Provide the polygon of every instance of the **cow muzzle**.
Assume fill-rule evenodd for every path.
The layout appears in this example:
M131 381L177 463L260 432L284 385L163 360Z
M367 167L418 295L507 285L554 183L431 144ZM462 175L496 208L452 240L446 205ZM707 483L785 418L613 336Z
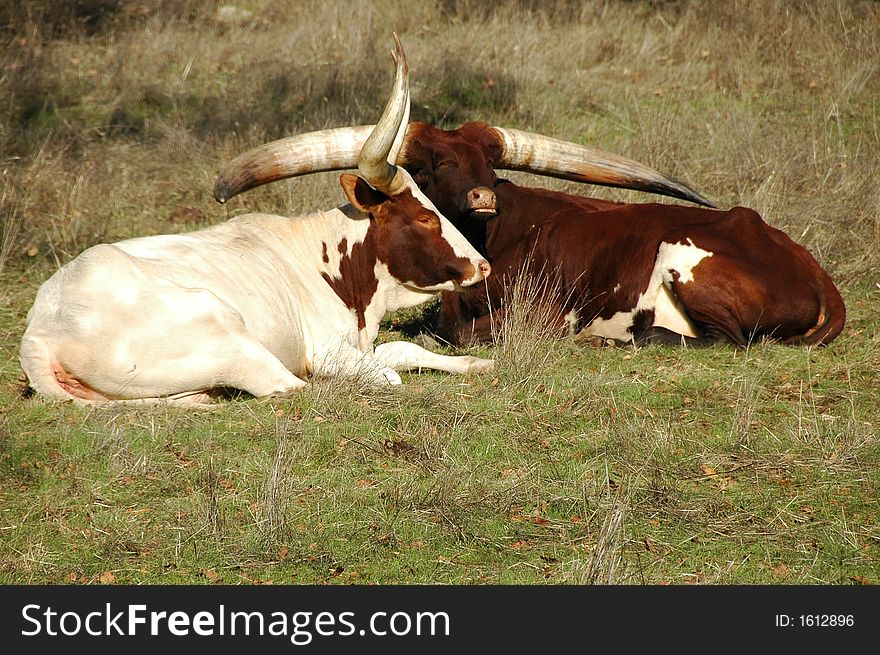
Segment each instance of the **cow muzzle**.
M487 260L481 260L478 266L478 270L482 277L482 279L488 278L491 272L491 266Z
M468 287L484 280L491 274L491 266L488 261L484 259L481 259L477 261L472 260L471 264L473 267L473 274L471 277L462 280L456 284L456 288L461 288Z
M497 200L494 191L487 187L476 187L467 192L464 201L464 212L476 219L485 221L495 217L497 214Z

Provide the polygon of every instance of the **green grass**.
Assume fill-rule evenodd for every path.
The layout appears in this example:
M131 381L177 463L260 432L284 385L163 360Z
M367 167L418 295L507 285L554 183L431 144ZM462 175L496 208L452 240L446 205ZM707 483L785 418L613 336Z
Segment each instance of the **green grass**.
M97 582L109 570L116 582L545 583L843 583L876 579L880 532L877 507L876 401L864 391L877 386L877 357L856 334L847 334L828 348L809 350L759 344L744 352L725 347L704 350L584 348L567 341L550 344L549 364L522 377L507 374L461 379L441 374L406 375L408 386L390 391L355 389L326 381L281 404L236 399L208 412L166 408L85 409L18 399L8 392L0 430L3 578L4 582ZM868 307L855 301L853 324L876 329L876 321L858 315Z
M222 21L215 1L155 2L91 3L108 11L63 20L38 10L0 10L3 33L0 122L0 221L0 583L202 583L849 584L880 581L880 337L878 267L880 24L877 3L818 3L794 12L787 3L530 3L311 3L293 19L287 3L249 2L250 18ZM163 407L80 408L23 397L16 354L25 316L40 283L90 244L132 236L195 229L248 210L292 213L333 206L342 200L335 174L262 187L220 207L209 196L218 167L245 148L297 131L372 121L380 113L390 75L390 29L400 33L412 67L413 117L451 127L471 119L527 129L616 151L683 178L723 205L751 205L810 249L841 286L848 309L847 327L829 347L806 349L758 343L748 349L600 348L549 337L527 320L511 324L505 343L468 351L500 362L492 376L405 373L403 388L378 390L320 380L284 403L235 398L208 411ZM649 200L650 196L514 174L533 184L621 200ZM422 313L389 316L380 340L418 329ZM521 319L541 314L523 298Z

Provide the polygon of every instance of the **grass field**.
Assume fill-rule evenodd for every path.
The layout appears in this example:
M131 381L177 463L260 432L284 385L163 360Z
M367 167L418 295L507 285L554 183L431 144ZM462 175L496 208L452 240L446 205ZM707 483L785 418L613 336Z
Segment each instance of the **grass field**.
M23 2L0 10L0 460L0 583L196 583L855 584L880 582L880 184L880 4L874 2L470 2L466 0L329 2L85 1ZM251 210L292 214L342 203L336 175L324 174L263 187L219 206L209 193L219 167L245 148L301 131L376 121L390 88L392 29L400 35L410 61L414 117L449 128L473 119L581 142L625 155L686 180L721 206L747 205L810 249L839 285L849 308L845 331L828 347L600 348L545 337L527 309L507 342L467 352L499 359L496 374L466 377L436 373L404 374L405 386L385 391L318 379L297 397L276 404L240 397L204 411L167 407L86 409L24 397L17 352L26 313L41 282L91 244L133 236L190 230ZM517 181L619 200L645 201L648 195L515 175ZM388 318L381 339L420 322L418 311Z

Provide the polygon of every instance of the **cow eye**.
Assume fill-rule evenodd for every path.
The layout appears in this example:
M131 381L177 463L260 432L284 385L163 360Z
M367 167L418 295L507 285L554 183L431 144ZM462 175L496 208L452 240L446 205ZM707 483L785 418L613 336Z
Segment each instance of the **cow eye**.
M426 227L435 227L439 226L439 218L435 214L427 213L419 214L416 219L416 222Z
M456 167L458 162L453 159L443 159L438 161L435 167L436 169L440 169L446 167Z

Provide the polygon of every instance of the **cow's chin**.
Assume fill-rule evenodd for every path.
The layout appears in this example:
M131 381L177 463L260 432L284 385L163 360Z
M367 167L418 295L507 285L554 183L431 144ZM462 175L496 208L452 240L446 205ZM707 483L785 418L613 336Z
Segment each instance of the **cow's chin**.
M475 208L466 212L469 218L476 221L485 222L495 218L498 214L497 210L493 208Z
M416 292L429 293L435 293L445 291L461 291L479 282L484 279L482 274L478 273L469 279L458 282L451 280L428 286L418 286L410 282L404 285L409 289Z
M418 286L411 282L404 283L404 286L410 290L415 292L431 294L443 291L453 291L458 290L464 286L458 284L453 281L447 281L438 284L427 286Z

